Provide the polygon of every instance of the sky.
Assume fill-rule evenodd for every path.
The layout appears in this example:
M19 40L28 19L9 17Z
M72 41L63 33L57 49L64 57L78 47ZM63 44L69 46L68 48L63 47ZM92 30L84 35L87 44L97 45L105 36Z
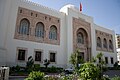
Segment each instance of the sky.
M82 3L82 13L88 15L88 16L92 16L94 20L94 23L101 26L115 31L116 34L120 34L120 0L31 0L31 1L42 5L48 7L59 11L64 5L71 4L75 5L75 7L79 8L80 2Z

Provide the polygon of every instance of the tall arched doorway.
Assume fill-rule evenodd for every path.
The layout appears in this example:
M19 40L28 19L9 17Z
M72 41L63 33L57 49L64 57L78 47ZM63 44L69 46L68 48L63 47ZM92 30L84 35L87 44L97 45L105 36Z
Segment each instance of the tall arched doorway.
M85 61L90 61L91 57L91 28L90 23L87 22L83 20L75 18L73 18L73 53L76 49L80 49L79 50L78 58L81 58Z
M89 45L88 40L88 35L85 29L81 28L79 28L76 32L76 48L79 49L80 49L80 51L78 55L78 58L80 58L84 60L84 61L88 61L89 59L88 60L89 57L87 51L88 53L87 47L88 49L88 43Z

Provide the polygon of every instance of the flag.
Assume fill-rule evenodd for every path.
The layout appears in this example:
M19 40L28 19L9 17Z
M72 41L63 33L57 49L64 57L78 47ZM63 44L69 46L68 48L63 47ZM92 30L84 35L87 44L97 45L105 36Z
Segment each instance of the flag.
M80 11L82 11L82 4L80 2Z

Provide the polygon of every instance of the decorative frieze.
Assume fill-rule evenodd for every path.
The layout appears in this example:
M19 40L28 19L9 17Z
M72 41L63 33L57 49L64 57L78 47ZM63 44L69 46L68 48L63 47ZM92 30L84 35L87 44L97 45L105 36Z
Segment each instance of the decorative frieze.
M74 51L79 48L80 50L84 55L84 60L86 61L90 60L91 56L90 58L91 54L91 27L90 23L89 23L84 20L80 18L78 18L78 19L73 17L73 22L72 20L73 26L73 49ZM77 33L82 33L83 35L83 40L84 40L83 44L77 42Z
M30 41L42 43L46 43L50 44L59 45L60 43L60 18L55 17L50 15L38 12L24 8L20 7L19 6L18 11L16 23L16 26L14 38L16 39ZM29 35L27 35L19 34L19 29L21 20L24 19L24 18L28 20L30 23L29 31ZM35 36L35 31L36 25L38 22L42 22L44 25L44 38L40 38ZM57 40L50 40L49 38L49 34L50 28L53 24L57 29Z
M112 35L102 31L96 30L95 29L96 35L96 49L100 51L103 51L114 52L114 48L113 43L113 39ZM97 38L99 37L101 41L101 48L97 46ZM103 43L104 45L104 41L102 40L106 39L107 43L107 45L106 43L107 48L104 48ZM112 43L112 45L111 45L113 48L113 49L109 49L110 44L109 43L110 40Z

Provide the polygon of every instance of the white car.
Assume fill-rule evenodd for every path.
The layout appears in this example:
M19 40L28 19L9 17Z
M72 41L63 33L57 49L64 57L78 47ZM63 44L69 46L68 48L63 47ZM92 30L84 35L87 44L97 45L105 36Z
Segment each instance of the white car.
M64 70L66 71L64 72L69 73L73 73L74 69L72 68L68 68Z

